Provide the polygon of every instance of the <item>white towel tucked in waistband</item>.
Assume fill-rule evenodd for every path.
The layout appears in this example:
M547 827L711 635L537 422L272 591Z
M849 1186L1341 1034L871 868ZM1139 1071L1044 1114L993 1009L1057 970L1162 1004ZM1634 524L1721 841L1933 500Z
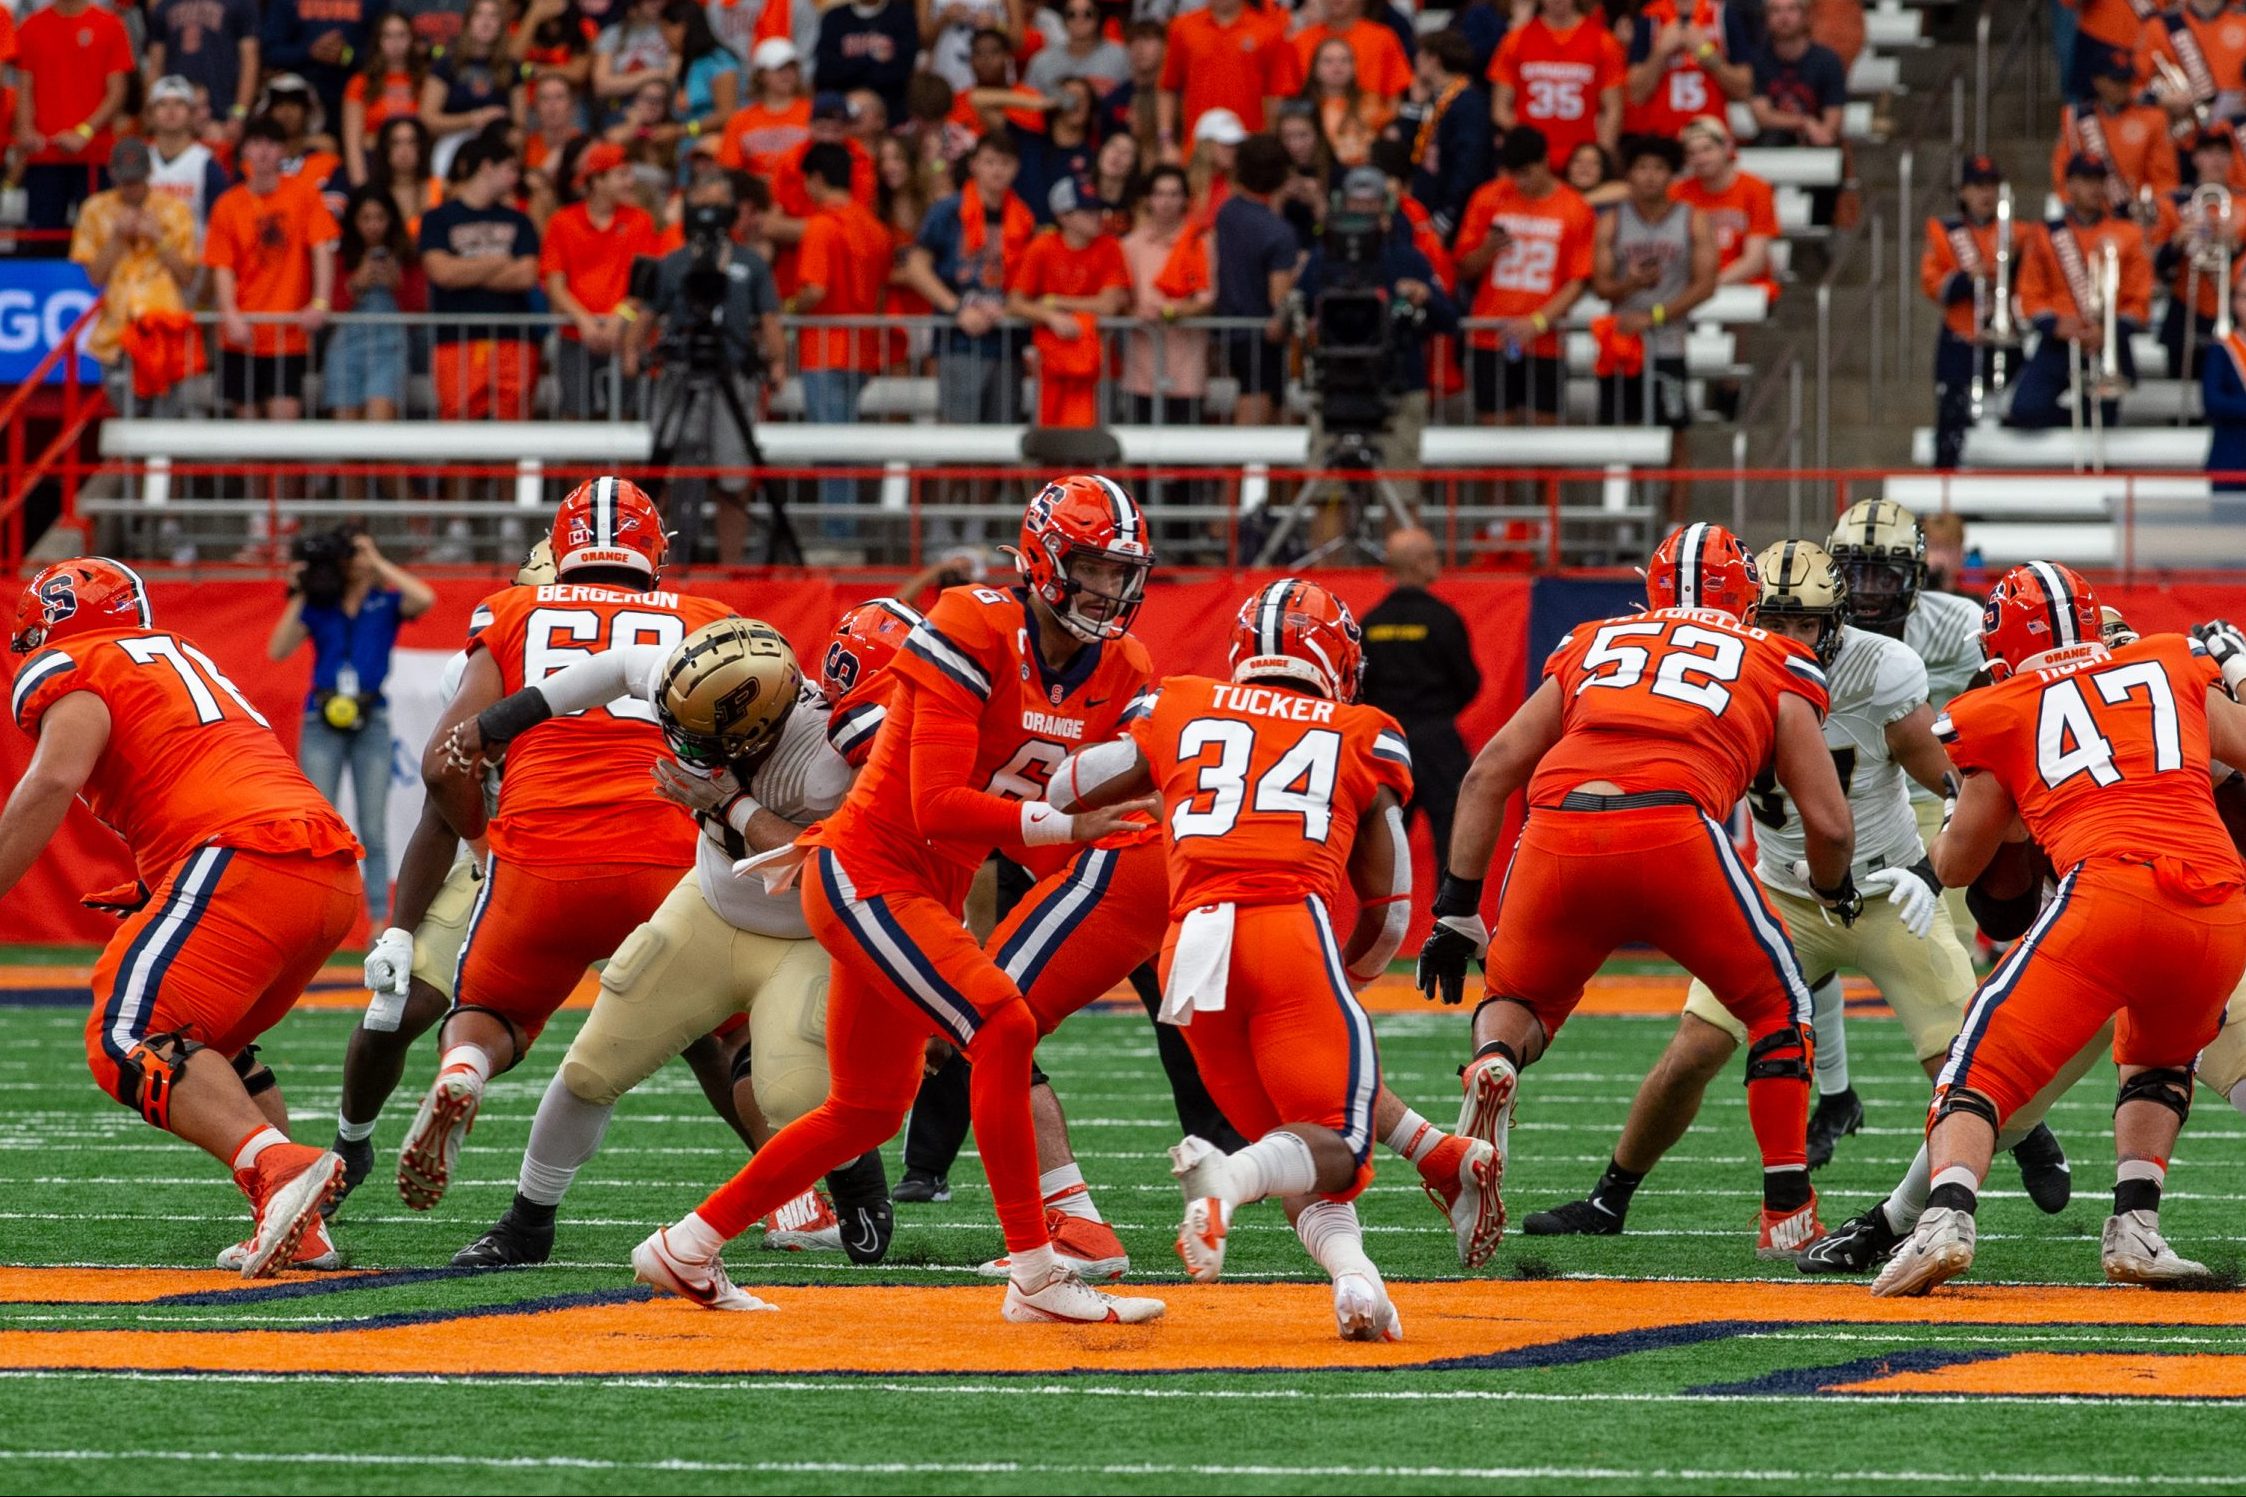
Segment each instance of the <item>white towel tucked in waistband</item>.
M1215 1012L1224 1010L1235 923L1235 908L1230 902L1194 908L1181 922L1173 953L1171 969L1158 1016L1160 1021L1179 1026L1189 1025L1194 1012Z

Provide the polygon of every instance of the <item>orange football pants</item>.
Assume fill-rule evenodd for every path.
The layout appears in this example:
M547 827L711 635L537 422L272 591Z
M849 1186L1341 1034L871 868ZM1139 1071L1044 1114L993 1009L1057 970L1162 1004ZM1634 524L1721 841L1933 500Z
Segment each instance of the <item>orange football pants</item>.
M914 892L861 896L839 851L815 847L803 866L803 907L810 931L831 956L827 1003L828 1095L821 1105L782 1129L735 1177L705 1199L697 1212L729 1238L809 1188L827 1171L893 1139L918 1094L926 1039L934 1034L957 1046L971 1059L970 1106L974 1132L1008 1251L1028 1251L1048 1244L1028 1091L1038 1026L1020 993L963 925L957 904Z
M1287 1124L1312 1124L1332 1129L1351 1150L1359 1165L1353 1182L1327 1199L1350 1201L1372 1181L1373 1110L1381 1085L1379 1055L1371 1023L1348 981L1327 912L1318 900L1307 898L1298 903L1236 906L1224 1009L1194 1013L1182 1031L1210 1095L1226 1119L1251 1142ZM1160 969L1166 987L1179 936L1173 924L1163 942Z
M97 959L86 1042L90 1070L104 1091L127 1106L135 1106L139 1083L131 1050L149 1036L177 1034L232 1059L287 1013L353 925L364 898L355 859L349 855L273 854L212 846L196 850L170 872L143 909L130 916Z
M477 1009L505 1019L519 1031L521 1048L527 1050L593 963L612 956L628 936L649 918L678 885L684 869L655 865L604 865L588 871L504 863L495 853L490 859L461 946L454 983L454 1010Z
M1609 810L1532 808L1507 872L1484 965L1489 998L1518 1001L1531 1009L1550 1041L1578 1004L1587 981L1619 946L1651 944L1703 981L1748 1031L1746 1083L1749 1120L1767 1171L1805 1165L1811 1046L1811 998L1784 927L1721 825L1690 804Z
M1950 1088L1968 1089L1987 1098L2005 1120L2039 1091L2111 1019L2115 1020L2114 1059L2119 1066L2188 1067L2219 1032L2227 999L2246 970L2246 897L2236 885L2202 886L2146 864L2102 858L2080 864L2064 878L2040 917L1983 981L1937 1082L1936 1104Z
M1052 1033L1062 1021L1123 983L1131 972L1159 953L1168 924L1167 852L1159 837L1121 848L1088 847L1059 872L1035 884L991 934L983 949L1027 1000L1042 1035Z

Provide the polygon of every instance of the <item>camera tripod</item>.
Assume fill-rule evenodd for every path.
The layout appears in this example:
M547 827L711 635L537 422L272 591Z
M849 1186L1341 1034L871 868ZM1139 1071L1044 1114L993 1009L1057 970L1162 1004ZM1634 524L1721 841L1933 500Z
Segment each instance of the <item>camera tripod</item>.
M1364 532L1376 500L1391 530L1415 524L1415 518L1390 479L1373 476L1379 469L1378 456L1370 445L1371 433L1346 430L1332 435L1332 449L1325 465L1333 473L1305 482L1256 555L1256 566L1272 566L1297 524L1305 524L1320 506L1332 501L1349 507L1351 517L1342 532L1306 552L1299 563L1307 568L1353 548L1363 560L1377 563L1385 560L1386 546Z
M667 475L688 433L699 434L698 451L706 464L715 456L716 421L729 420L749 460L749 490L744 502L752 504L760 495L769 511L764 558L767 565L803 563L803 553L783 498L760 477L765 461L752 421L721 358L713 365L694 351L679 362L675 380L658 379L657 390L665 395L655 419L651 455L653 468L663 475L666 501L674 482L685 491L685 502L668 512L686 558L691 559L698 544L702 503L709 480L700 477L674 481Z

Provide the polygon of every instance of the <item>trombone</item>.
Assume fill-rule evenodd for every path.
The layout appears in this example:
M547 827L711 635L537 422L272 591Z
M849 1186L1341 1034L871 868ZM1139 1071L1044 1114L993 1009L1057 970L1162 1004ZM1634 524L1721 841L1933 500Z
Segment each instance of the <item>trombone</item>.
M2156 52L2151 58L2158 77L2152 91L2164 101L2171 99L2186 102L2189 108L2190 125L2179 119L2171 133L2180 138L2194 129L2205 130L2213 125L2213 110L2211 102L2199 98L2186 73L2175 61Z
M2234 238L2234 206L2231 193L2220 183L2205 183L2195 189L2188 201L2194 218L2189 230L2194 238L2187 258L2185 306L2181 376L2188 381L2194 379L2199 327L2198 301L2202 277L2212 277L2218 289L2218 309L2212 335L2219 341L2227 340L2232 330L2230 287ZM2179 405L2178 424L2186 424L2190 411L2188 399Z
M2002 184L1996 203L1992 287L1975 280L1975 324L1980 330L1978 342L1989 350L1988 377L1984 379L1982 347L1975 348L1970 393L1971 419L1978 425L1987 405L2001 398L2008 384L2008 355L2021 341L2012 295L2014 208L2010 184Z
M2085 311L2100 324L2102 343L2094 380L2086 378L2089 372L2080 341L2070 342L2071 382L2070 401L2077 444L2077 470L2081 465L2080 441L2086 420L2089 426L2091 471L2103 473L2105 458L2105 402L2118 399L2125 388L2118 359L2118 301L2120 282L2117 247L2109 238L2101 247L2092 277L2091 292L2092 306Z

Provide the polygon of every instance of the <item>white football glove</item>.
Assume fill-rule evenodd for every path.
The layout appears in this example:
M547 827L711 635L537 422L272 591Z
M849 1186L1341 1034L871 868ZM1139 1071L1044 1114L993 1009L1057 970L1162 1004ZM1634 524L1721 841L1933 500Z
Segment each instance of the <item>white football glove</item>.
M1895 907L1904 926L1914 938L1924 940L1929 936L1940 899L1923 877L1907 868L1888 868L1869 873L1857 885L1867 900L1884 892L1889 903Z
M391 926L383 931L369 950L364 961L364 982L372 994L363 1022L369 1031L394 1032L402 1021L414 958L414 940L411 932Z
M778 895L794 888L800 877L803 864L812 849L808 845L792 842L736 861L733 865L733 875L738 878L760 877L768 895Z

